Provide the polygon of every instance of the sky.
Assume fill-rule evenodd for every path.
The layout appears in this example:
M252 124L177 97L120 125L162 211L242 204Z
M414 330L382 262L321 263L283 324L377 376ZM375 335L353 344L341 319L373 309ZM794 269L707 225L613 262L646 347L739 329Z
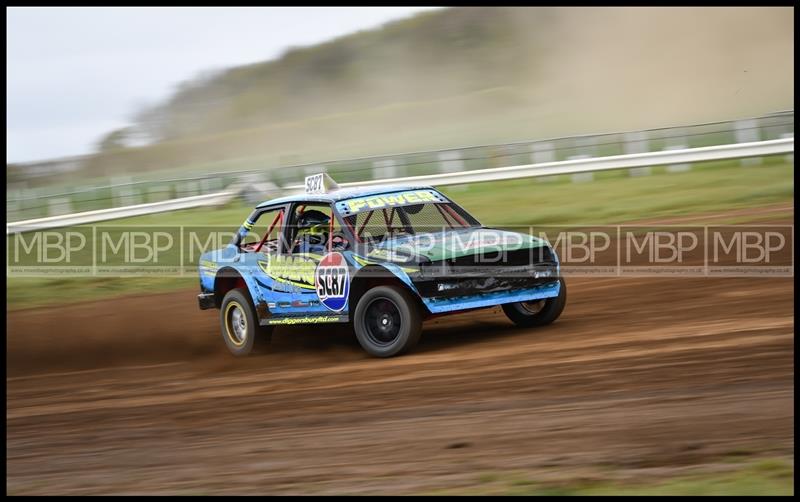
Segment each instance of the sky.
M102 136L114 129L130 124L133 114L143 107L166 99L178 84L204 71L275 59L290 47L311 45L363 29L375 28L386 22L436 8L426 7L196 7L42 8L7 8L7 163L24 162L91 153Z

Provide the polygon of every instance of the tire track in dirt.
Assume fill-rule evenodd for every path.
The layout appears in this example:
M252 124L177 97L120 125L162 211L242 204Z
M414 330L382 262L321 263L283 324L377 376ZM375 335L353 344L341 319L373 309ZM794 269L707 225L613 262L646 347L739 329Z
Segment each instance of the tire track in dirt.
M613 476L629 480L719 468L725 455L793 455L793 292L791 279L637 279L572 280L568 309L555 325L537 330L515 330L497 309L429 321L417 351L401 358L380 361L364 356L351 334L338 329L326 334L293 328L277 331L271 353L243 360L230 358L215 335L197 342L219 344L203 356L186 358L194 349L170 352L172 362L135 366L113 366L49 375L34 372L7 378L7 439L8 487L9 493L407 493L475 484L484 472L519 470L545 481ZM167 296L148 300L161 305Z
M140 390L132 389L113 399L89 395L82 399L78 396L71 396L68 405L60 404L50 396L28 400L25 406L6 413L8 419L82 411L150 406L220 398L255 396L265 397L274 393L307 391L324 392L339 388L426 380L443 375L451 377L470 376L475 373L468 368L456 370L428 369L437 359L423 356L407 363L381 369L384 373L402 367L413 366L414 372L396 372L366 381L349 378L372 370L374 365L351 363L331 369L293 371L274 377L270 374L270 385L263 384L264 374L233 376L223 379L204 379L199 391L197 381L185 384L165 385L162 392L155 392L151 385L143 396ZM753 327L725 324L715 330L707 327L703 333L688 335L672 328L655 332L656 339L669 336L676 340L665 343L646 338L638 341L649 348L627 346L619 341L594 344L592 353L568 353L572 347L567 345L562 349L521 350L509 349L494 351L491 362L482 365L481 372L502 368L506 370L522 369L557 364L572 364L614 361L619 364L626 364L628 359L638 359L652 355L664 356L678 353L721 348L733 345L741 349L766 343L793 339L792 318L787 318L777 322L766 322L767 326ZM320 384L317 378L341 375L349 377L337 383ZM535 361L512 361L507 358L512 355L529 355ZM713 337L724 334L726 339L710 341L694 341L689 339ZM481 357L463 357L461 363L488 359L485 355ZM287 383L292 383L290 391L285 390ZM743 332L751 336L741 336ZM310 385L302 385L309 380Z

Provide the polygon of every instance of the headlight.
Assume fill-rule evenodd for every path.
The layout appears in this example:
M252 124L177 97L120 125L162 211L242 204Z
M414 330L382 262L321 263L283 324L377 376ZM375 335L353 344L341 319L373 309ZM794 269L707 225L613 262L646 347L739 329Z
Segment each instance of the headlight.
M437 283L437 291L440 292L455 289L459 286L458 285L454 283Z

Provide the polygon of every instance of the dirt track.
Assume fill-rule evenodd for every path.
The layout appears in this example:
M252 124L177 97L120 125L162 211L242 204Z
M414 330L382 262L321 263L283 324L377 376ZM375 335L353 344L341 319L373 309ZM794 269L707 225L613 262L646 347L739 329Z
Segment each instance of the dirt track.
M475 485L487 473L517 471L538 480L613 478L639 479L719 468L724 457L747 455L793 456L793 284L791 279L658 279L584 278L570 281L568 307L556 325L529 331L515 329L498 309L430 320L415 353L390 360L369 359L346 330L287 328L276 331L271 353L242 360L229 357L219 336L215 312L197 312L193 291L86 304L69 308L11 313L8 326L7 489L9 493L405 493Z

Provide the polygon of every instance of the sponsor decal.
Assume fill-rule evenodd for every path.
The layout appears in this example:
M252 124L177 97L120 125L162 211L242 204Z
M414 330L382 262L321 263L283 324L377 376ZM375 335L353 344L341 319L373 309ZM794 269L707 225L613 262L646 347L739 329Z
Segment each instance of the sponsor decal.
M290 256L278 255L269 257L268 261L258 261L259 266L265 274L277 281L292 284L305 289L315 289L314 284L314 278L316 263L316 259L320 259L320 255L296 255Z
M270 325L275 325L279 324L282 325L305 324L340 322L347 322L347 316L314 316L312 317L291 317L270 319L267 323Z
M442 198L429 190L417 190L385 195L380 195L353 199L345 201L339 205L351 214L367 210L372 210L385 208L433 202L445 202Z
M337 252L333 252L326 255L321 259L315 271L314 282L316 289L318 298L325 307L334 312L340 312L345 308L349 292L349 284L350 280L348 266L342 254Z
M291 303L291 307L313 307L311 306L319 305L319 302L315 300L310 300L306 301L302 300L293 300Z

